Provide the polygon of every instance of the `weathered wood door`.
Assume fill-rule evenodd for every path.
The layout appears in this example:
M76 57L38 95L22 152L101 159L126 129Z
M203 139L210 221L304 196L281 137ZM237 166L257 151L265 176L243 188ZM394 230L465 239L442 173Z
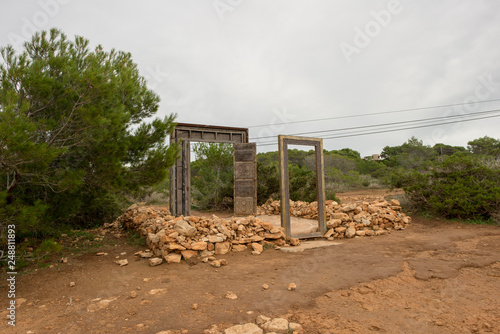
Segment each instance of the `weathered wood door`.
M234 211L235 215L252 215L256 214L257 202L257 180L256 157L256 143L247 143L243 144L234 144Z
M181 142L181 155L172 168L170 176L170 207L172 215L190 215L191 207L191 198L190 185L191 181L190 172L190 142L187 140Z

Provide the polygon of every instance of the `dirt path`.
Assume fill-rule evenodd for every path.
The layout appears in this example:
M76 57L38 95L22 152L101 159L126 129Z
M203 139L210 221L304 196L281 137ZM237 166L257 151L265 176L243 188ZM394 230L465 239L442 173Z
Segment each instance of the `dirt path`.
M303 324L305 333L467 333L500 332L500 228L496 226L482 226L443 221L415 218L412 227L403 231L395 231L388 235L340 240L341 245L294 254L268 249L258 256L251 255L250 251L223 255L229 264L218 269L196 261L150 267L145 259L135 260L133 254L142 248L127 245L124 239L113 239L114 244L100 249L106 256L91 254L69 257L68 263L19 277L17 284L17 296L26 300L17 310L17 325L14 332L7 328L5 320L0 325L0 333L154 333L167 330L185 330L189 333L201 333L215 323L222 329L234 324L254 321L257 315L282 316ZM129 264L121 268L114 262L116 256L128 259ZM230 290L239 298L233 301L223 297ZM2 285L0 292L2 305L7 294L6 286ZM295 291L286 290L291 281L298 285ZM2 311L0 319L5 319L7 313ZM271 287L267 290L262 289L263 283ZM130 298L131 290L135 292L136 298ZM192 309L192 304L198 304L197 310Z

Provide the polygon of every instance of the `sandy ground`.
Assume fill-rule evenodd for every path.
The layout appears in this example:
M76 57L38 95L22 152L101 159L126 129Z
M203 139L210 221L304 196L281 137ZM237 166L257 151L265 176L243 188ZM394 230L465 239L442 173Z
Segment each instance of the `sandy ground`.
M146 260L134 258L133 254L143 248L129 245L124 238L117 239L111 236L109 245L89 254L69 256L67 263L17 277L17 308L15 329L7 325L7 288L3 275L0 290L0 333L156 333L167 330L188 333L202 333L216 323L222 330L234 324L254 321L257 315L280 316L302 324L306 333L500 333L500 226L470 225L462 223L414 217L413 225L407 229L382 236L343 239L338 246L309 250L296 254L270 249L255 257L249 251L224 255L229 264L217 269L199 261L193 261L150 267ZM121 268L113 262L117 256L128 259L129 264ZM239 298L231 301L224 297L228 291L234 292ZM297 284L296 291L288 291L287 286L292 282ZM96 256L96 252L107 252L106 256ZM262 289L263 283L271 287L267 290ZM198 309L192 309L192 304L198 304Z

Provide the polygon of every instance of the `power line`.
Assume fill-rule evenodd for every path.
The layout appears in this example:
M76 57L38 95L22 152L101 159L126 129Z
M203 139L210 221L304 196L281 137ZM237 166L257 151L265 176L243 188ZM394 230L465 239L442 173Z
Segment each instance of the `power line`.
M454 118L459 117L459 118L464 117L499 112L500 109L495 109L493 110L483 111L479 112L460 115L456 115L444 116L430 118L422 119L407 121L402 121L389 123L385 123L373 125L369 125L353 127L334 129L315 131L297 133L289 134L292 135L298 135L313 134L329 132L333 132L351 130L358 129L371 128L390 126L403 124L407 124L423 122L427 122L433 120ZM271 138L275 138L275 136L266 136L262 137L251 138L254 140L264 139Z
M432 124L415 126L402 128L390 129L381 131L365 132L341 135L337 136L327 137L318 137L325 139L333 139L351 137L369 135L374 134L394 132L399 131L411 129L430 127L442 125L452 124L461 122L465 122L478 120L491 118L500 117L500 115L494 115L490 116L479 117L470 119L451 121L453 122L447 122ZM260 147L265 146L277 145L277 142L270 142L266 143L259 144Z
M378 115L388 114L395 113L399 113L411 111L427 110L432 109L449 107L467 105L472 103L455 103L457 104L452 104L435 106L405 109L381 112L369 113L365 114L349 115L315 119L311 119L307 120L286 122L269 124L250 126L247 128L267 127L271 126L292 124L313 122L337 119L341 119L359 117ZM476 103L482 103L495 102L500 101L500 99L494 99L490 100L486 100L473 102Z

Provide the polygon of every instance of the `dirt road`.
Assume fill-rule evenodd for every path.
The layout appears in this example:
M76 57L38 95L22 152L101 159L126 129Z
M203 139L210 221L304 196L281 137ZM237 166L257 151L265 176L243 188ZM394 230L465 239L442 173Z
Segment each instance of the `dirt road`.
M500 228L496 226L473 225L414 217L412 228L382 236L339 240L341 245L293 254L270 249L257 256L248 251L220 256L228 261L228 265L218 268L196 261L150 267L145 259L136 260L133 254L141 248L127 244L124 239L114 239L112 244L97 251L108 253L104 257L91 254L70 256L67 263L16 278L18 305L15 329L7 327L6 311L1 312L0 333L153 333L169 330L180 333L202 333L214 324L223 329L235 324L254 321L257 315L282 316L302 324L306 333L500 333ZM5 310L7 291L4 283L0 290L2 309ZM121 268L113 262L117 256L128 259L129 264ZM224 297L228 291L234 292L239 299L231 300ZM287 286L292 282L297 284L296 291L288 291ZM269 284L269 290L262 290L263 284Z

